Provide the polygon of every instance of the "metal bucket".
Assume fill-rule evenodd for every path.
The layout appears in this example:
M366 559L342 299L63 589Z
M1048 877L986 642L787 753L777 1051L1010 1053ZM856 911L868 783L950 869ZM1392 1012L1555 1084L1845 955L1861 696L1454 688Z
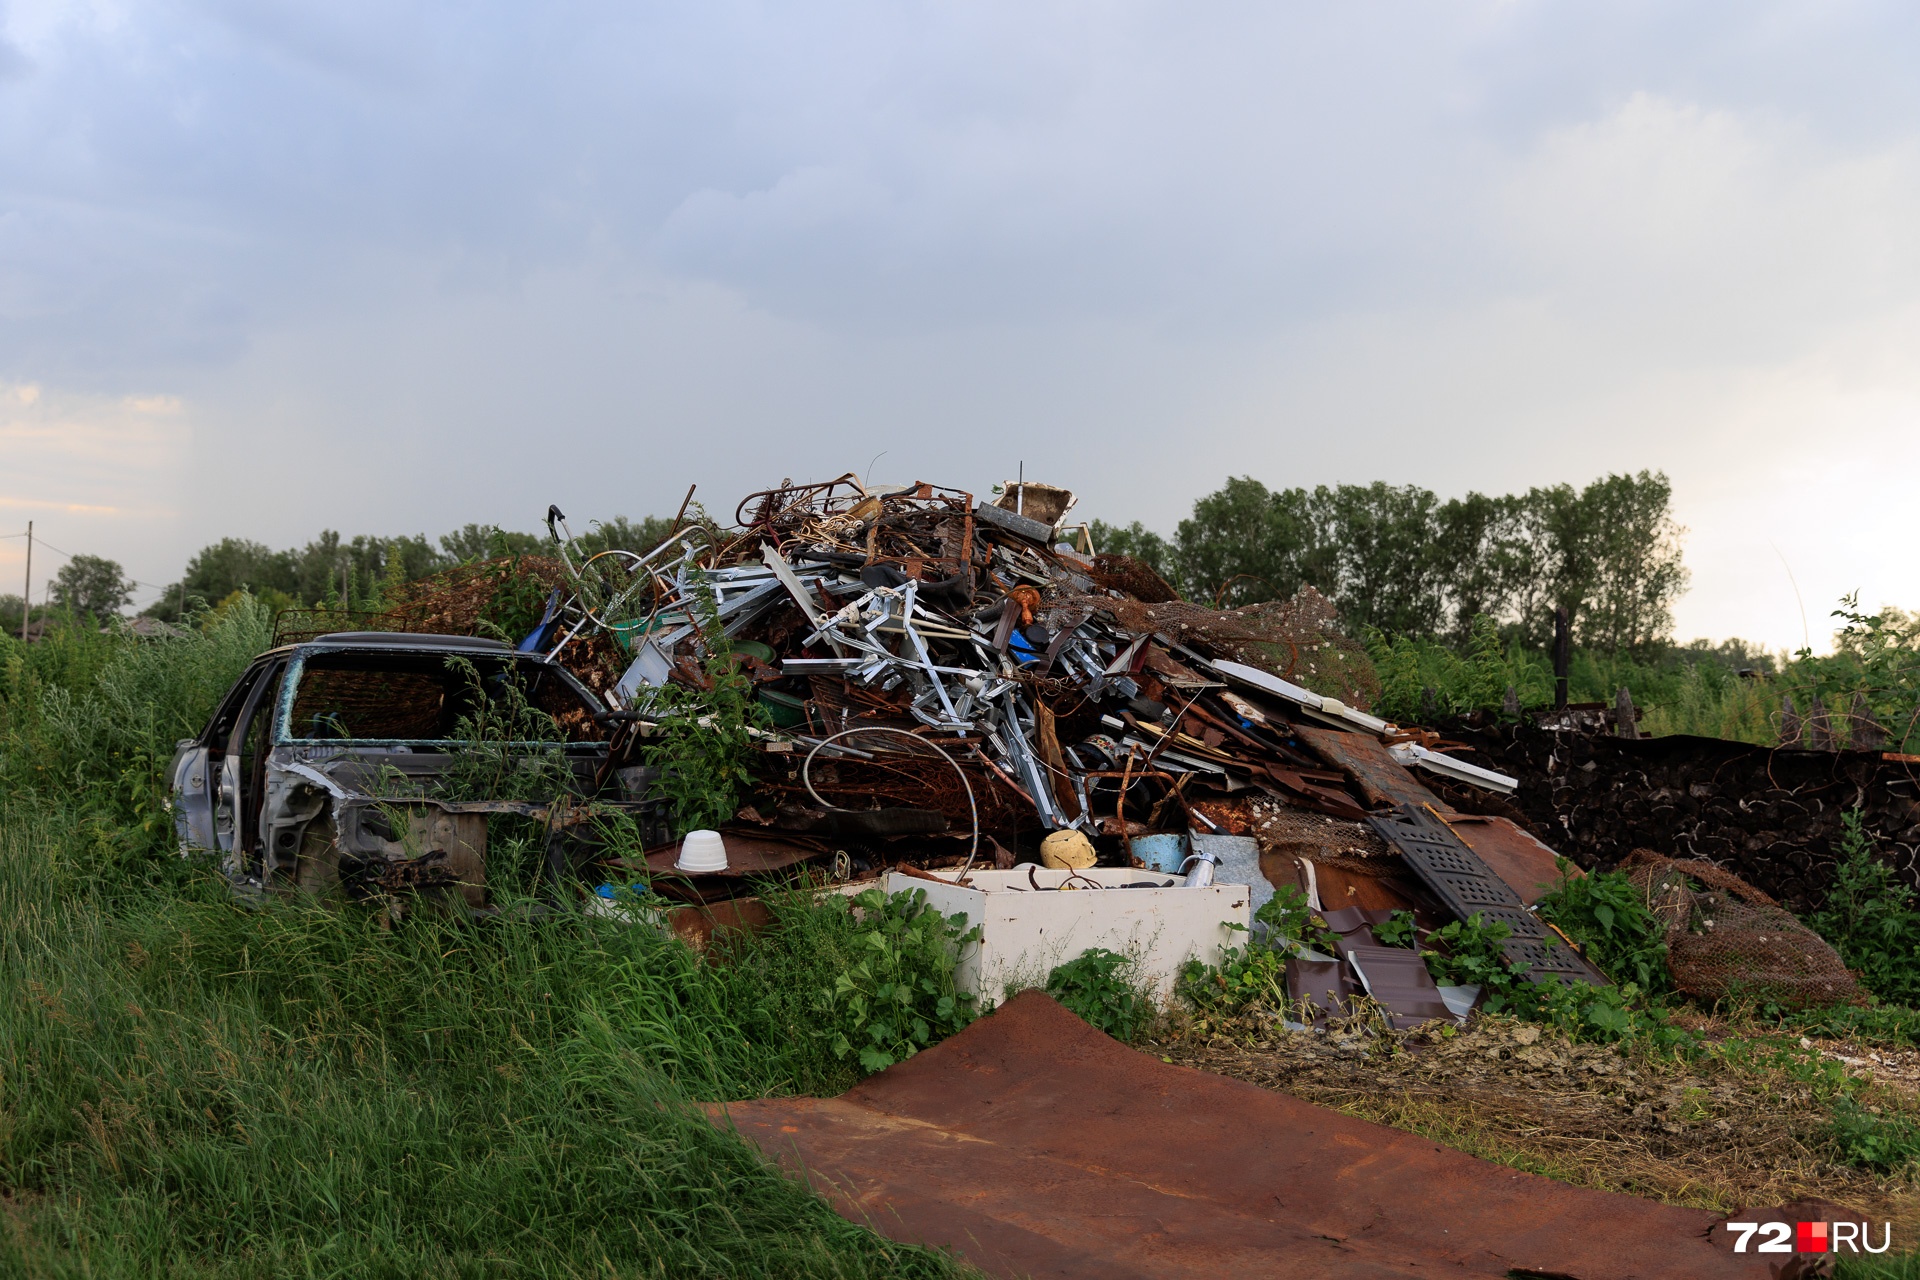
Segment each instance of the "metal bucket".
M1188 838L1179 832L1135 837L1130 841L1133 854L1149 869L1169 874L1180 874L1183 863L1188 855Z

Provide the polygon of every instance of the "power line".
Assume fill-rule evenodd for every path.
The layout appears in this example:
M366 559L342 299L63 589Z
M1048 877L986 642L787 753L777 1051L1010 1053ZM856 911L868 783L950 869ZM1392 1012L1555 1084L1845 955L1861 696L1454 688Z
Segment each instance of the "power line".
M43 547L70 560L75 558L75 554L61 548L36 535L33 541L36 546ZM155 584L129 578L125 581L134 586L162 592L168 591L174 584ZM7 538L23 538L29 536L25 533L0 535Z

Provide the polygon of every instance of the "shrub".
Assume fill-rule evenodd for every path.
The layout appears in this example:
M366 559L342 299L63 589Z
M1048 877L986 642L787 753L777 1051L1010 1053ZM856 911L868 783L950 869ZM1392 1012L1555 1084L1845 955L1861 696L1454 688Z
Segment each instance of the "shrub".
M819 1007L826 1024L825 1035L837 1057L855 1056L866 1071L876 1072L965 1027L974 1018L973 995L958 992L953 983L960 947L979 938L978 930L965 930L965 915L943 916L928 904L924 890L888 895L876 888L861 892L850 905L861 913L852 936L853 962L820 994Z
M1913 889L1899 880L1892 867L1878 855L1873 839L1866 831L1858 808L1843 815L1843 832L1833 886L1822 909L1808 920L1811 927L1829 942L1875 997L1909 1004L1920 1002L1920 914Z
M1054 968L1047 979L1047 993L1094 1028L1123 1041L1131 1041L1147 1022L1153 1005L1128 979L1136 966L1130 957L1101 948L1092 948L1073 960Z
M1571 876L1572 863L1559 857L1560 884L1536 903L1538 914L1580 944L1588 958L1616 983L1632 982L1642 990L1657 995L1671 990L1671 978L1665 963L1664 923L1650 911L1625 872L1598 872L1578 877Z

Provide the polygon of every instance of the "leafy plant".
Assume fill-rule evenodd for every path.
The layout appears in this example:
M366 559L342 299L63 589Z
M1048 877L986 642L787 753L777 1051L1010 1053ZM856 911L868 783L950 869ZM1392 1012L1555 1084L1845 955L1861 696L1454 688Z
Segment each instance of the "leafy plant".
M1225 946L1220 964L1212 967L1196 959L1185 963L1176 982L1176 992L1187 1005L1200 1012L1220 1017L1237 1015L1257 1003L1271 1009L1283 1009L1288 1002L1285 984L1286 951L1252 941L1244 947Z
M717 827L734 816L741 791L751 783L749 764L753 757L753 730L766 727L768 714L755 696L753 686L727 649L710 590L701 583L695 608L708 655L703 670L704 687L696 690L672 684L654 690L649 710L658 718L655 735L642 751L647 764L661 770L655 788L671 802L677 824L684 830Z
M1920 1125L1907 1115L1882 1113L1847 1096L1839 1096L1834 1102L1828 1137L1845 1163L1882 1172L1895 1172L1920 1159Z
M1394 910L1388 920L1372 927L1372 931L1376 939L1381 945L1411 949L1415 947L1416 927L1412 912L1404 910Z
M1488 1012L1506 1012L1526 1020L1558 1026L1575 1038L1602 1042L1646 1038L1659 1045L1672 1045L1689 1037L1667 1026L1664 1015L1643 1002L1643 990L1634 982L1600 988L1562 980L1554 974L1537 983L1527 975L1526 966L1508 967L1502 947L1512 931L1502 921L1487 922L1479 912L1462 921L1455 921L1428 935L1425 957L1430 974L1442 985L1478 985L1486 995L1482 1007Z
M953 982L961 947L980 938L978 929L966 929L964 913L945 917L929 905L923 890L888 895L876 888L866 890L851 900L860 922L851 939L855 961L820 993L819 1005L834 1054L842 1059L854 1054L865 1071L876 1073L963 1028L976 1017L972 995L957 991Z
M1555 860L1562 876L1557 887L1536 903L1537 913L1579 943L1590 960L1616 982L1633 982L1642 990L1655 995L1671 990L1671 979L1665 963L1664 923L1650 911L1625 872L1599 872L1577 877L1571 875L1573 864L1563 857Z
M1253 916L1255 924L1266 927L1265 938L1256 938L1256 943L1287 950L1303 946L1330 953L1333 946L1333 935L1322 920L1314 914L1303 892L1296 886L1288 885L1277 888L1272 896Z
M1489 1005L1515 985L1518 975L1508 967L1502 945L1511 935L1511 929L1501 921L1489 922L1477 911L1464 921L1456 920L1428 934L1424 956L1428 970L1437 983L1444 985L1477 985L1490 993Z
M1808 923L1830 943L1876 997L1910 1004L1920 1000L1920 907L1916 907L1914 892L1879 855L1872 837L1867 833L1859 809L1844 813L1841 846L1832 889L1820 911Z
M536 573L529 572L520 553L512 548L508 535L497 529L487 531L486 574L493 588L476 621L476 632L516 644L530 634L540 622L547 608L551 590Z
M517 671L509 667L486 674L465 657L448 656L447 669L467 686L467 709L456 721L453 732L456 742L446 768L435 781L434 789L442 798L518 801L545 801L578 788L563 751L553 741L557 731L553 719L530 703Z
M1782 1010L1777 1013L1786 1024L1807 1035L1875 1044L1906 1046L1920 1044L1920 1010L1902 1005L1881 1004L1871 1007L1837 1005L1801 1010Z
M1101 948L1092 948L1073 960L1053 968L1047 980L1046 992L1090 1025L1121 1041L1131 1041L1148 1020L1152 1006L1128 979L1135 967L1132 958Z

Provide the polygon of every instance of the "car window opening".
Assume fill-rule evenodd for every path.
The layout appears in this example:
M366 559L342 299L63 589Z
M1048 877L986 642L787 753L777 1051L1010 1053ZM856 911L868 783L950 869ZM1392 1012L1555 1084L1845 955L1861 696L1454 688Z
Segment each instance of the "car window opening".
M537 664L484 658L353 652L309 654L294 690L285 733L293 740L453 742L472 736L475 725L487 725L487 735L525 741L590 742L605 739L588 706L564 678Z

